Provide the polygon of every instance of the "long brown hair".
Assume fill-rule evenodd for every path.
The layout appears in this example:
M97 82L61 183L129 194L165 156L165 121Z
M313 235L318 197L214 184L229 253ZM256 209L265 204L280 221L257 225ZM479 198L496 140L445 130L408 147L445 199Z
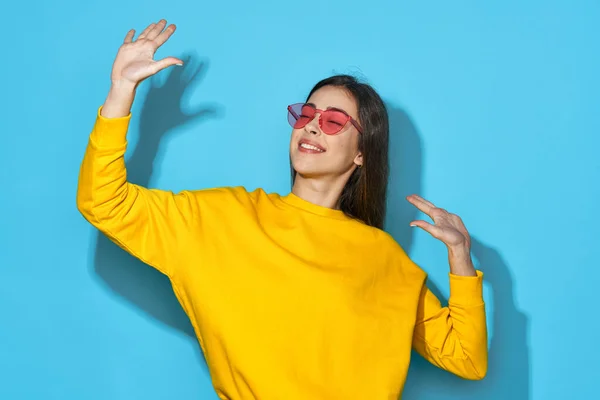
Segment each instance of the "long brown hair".
M336 75L321 80L313 87L308 95L307 99L319 89L325 86L339 87L348 91L354 98L357 103L358 111L358 116L363 132L359 137L358 149L363 153L363 164L361 168L356 168L348 180L341 194L340 201L340 209L347 215L362 221L368 225L383 229L386 210L386 200L389 170L388 152L389 142L389 124L387 110L383 101L376 91L370 85L358 81L355 77L348 75ZM293 185L297 172L291 167Z

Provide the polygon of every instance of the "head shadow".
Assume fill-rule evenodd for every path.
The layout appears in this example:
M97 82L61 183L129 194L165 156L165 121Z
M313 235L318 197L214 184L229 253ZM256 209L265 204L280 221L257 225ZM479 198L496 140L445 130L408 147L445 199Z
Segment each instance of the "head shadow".
M131 154L126 161L128 181L149 188L152 176L159 167L157 157L160 146L170 136L192 123L196 123L217 116L221 108L215 104L205 104L190 112L183 111L182 102L192 88L198 84L206 72L207 63L195 61L196 57L188 54L184 59L184 67L173 66L159 74L165 74L164 83L160 83L157 75L150 78L149 87L139 114L139 139ZM170 282L166 276L127 253L98 231L95 247L94 262L94 272L105 287L148 317L172 328L195 341L196 337L188 317L175 297ZM198 349L199 357L204 361L202 354Z
M483 271L486 284L490 289L493 307L487 306L488 318L491 322L489 334L490 339L488 370L487 376L482 381L466 381L434 366L413 351L408 377L403 393L403 398L420 400L481 399L499 400L509 398L513 400L527 400L531 398L530 389L530 353L528 343L528 334L529 324L527 315L519 310L515 301L513 278L508 265L498 250L486 244L472 233L472 254L477 267ZM412 248L414 231L408 224L417 217L418 210L404 199L411 193L422 194L422 179L423 153L418 131L408 114L401 108L387 103L390 126L390 179L388 193L388 211L386 219L386 229L409 254ZM433 282L428 281L428 286L443 303L447 302Z

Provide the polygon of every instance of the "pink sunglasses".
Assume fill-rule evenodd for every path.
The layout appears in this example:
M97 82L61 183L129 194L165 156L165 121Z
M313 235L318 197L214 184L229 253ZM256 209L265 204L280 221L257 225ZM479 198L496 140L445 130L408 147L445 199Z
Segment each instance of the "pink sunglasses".
M325 134L332 135L340 132L345 125L350 121L361 134L362 129L357 121L352 118L343 110L335 108L330 108L326 110L317 109L312 103L297 103L288 106L288 123L295 129L299 129L304 127L314 118L317 113L320 113L319 121L319 125L321 129Z

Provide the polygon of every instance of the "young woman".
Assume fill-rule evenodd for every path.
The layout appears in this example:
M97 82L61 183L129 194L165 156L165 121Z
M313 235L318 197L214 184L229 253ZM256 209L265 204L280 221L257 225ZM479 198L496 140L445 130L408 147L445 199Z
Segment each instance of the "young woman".
M292 192L283 196L258 189L249 193L243 186L173 192L144 188L127 182L124 155L134 93L141 80L182 61L171 56L154 62L154 53L173 33L176 27L163 20L149 26L134 40L134 30L128 32L112 67L112 87L97 115L81 168L77 196L78 208L85 218L122 248L168 276L180 303L192 322L209 367L214 387L221 399L395 399L400 396L406 378L412 348L435 365L467 379L483 379L487 368L487 335L481 273L471 263L469 235L460 218L413 194L406 199L433 219L434 223L411 221L447 245L450 264L450 300L445 308L426 286L426 274L383 229L387 177L388 123L385 106L373 88L347 76L334 76L316 84L305 102L287 107L292 130L290 144L293 184Z

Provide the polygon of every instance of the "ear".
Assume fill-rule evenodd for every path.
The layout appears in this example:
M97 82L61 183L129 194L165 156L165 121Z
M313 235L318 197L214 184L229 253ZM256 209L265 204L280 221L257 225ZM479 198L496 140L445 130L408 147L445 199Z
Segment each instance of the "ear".
M363 159L362 152L359 152L356 156L354 160L354 163L359 167L361 167L363 164Z

